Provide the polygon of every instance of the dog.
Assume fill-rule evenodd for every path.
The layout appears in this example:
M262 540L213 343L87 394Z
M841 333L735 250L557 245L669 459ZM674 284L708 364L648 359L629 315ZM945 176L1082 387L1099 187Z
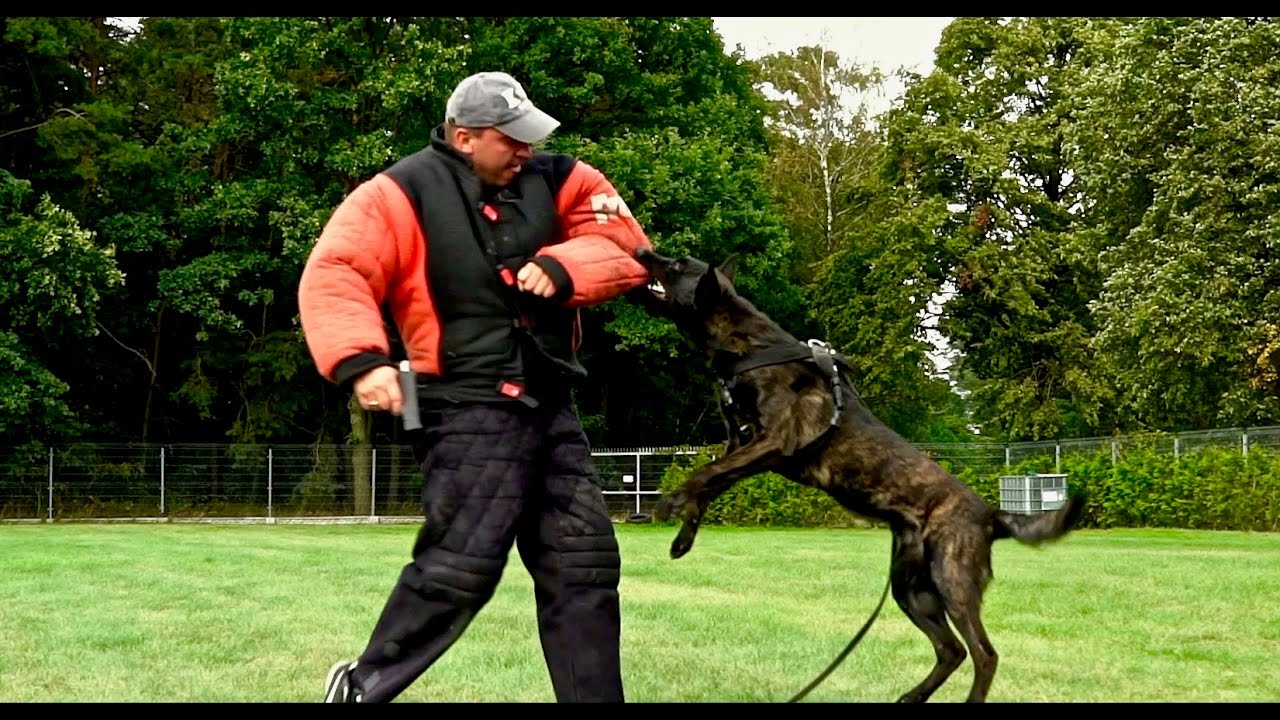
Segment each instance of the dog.
M997 668L998 656L984 629L980 614L983 595L992 577L991 548L995 540L1010 538L1034 546L1064 537L1076 524L1086 499L1074 490L1060 509L1035 515L1013 514L995 509L968 486L876 418L862 402L849 377L853 369L845 358L821 341L800 342L734 290L732 259L716 267L691 256L672 258L641 248L634 257L648 270L652 281L634 295L649 314L670 320L687 341L706 354L719 383L721 407L729 432L725 455L705 465L660 500L654 516L661 521L676 517L683 521L669 552L675 560L691 550L703 514L715 499L743 479L768 471L823 491L852 513L885 523L893 534L889 580L896 604L933 644L937 661L925 679L900 697L899 702L925 702L971 654L975 672L967 702L985 702ZM948 625L949 619L963 640L962 644Z

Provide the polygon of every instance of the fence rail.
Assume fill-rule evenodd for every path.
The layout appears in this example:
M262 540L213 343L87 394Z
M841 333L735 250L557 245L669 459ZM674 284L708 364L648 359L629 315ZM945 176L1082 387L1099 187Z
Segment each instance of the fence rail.
M81 519L145 519L196 520L250 518L285 521L312 518L400 518L420 516L422 476L409 446L174 444L85 444L0 449L0 521L47 521ZM1036 465L1040 472L1058 472L1064 457L1077 453L1109 455L1113 462L1135 447L1179 456L1206 448L1237 448L1246 458L1251 448L1265 447L1280 450L1280 426L1179 433L1164 433L1009 444L986 442L915 445L956 474L969 470L986 477L1016 466ZM603 449L592 452L609 511L616 519L653 512L664 474L678 460L699 454L714 455L721 447L688 447Z

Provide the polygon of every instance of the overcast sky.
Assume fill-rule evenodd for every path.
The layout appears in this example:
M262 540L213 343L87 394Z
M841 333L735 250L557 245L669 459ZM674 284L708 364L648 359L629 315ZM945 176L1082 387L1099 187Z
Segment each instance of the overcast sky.
M874 64L887 71L902 65L926 75L932 65L933 53L943 28L955 18L947 17L714 17L715 28L724 38L728 51L736 44L742 44L748 55L754 57L769 52L793 49L803 44L812 44L823 40L844 58L866 65Z
M836 51L842 59L864 66L876 66L887 74L902 66L926 76L932 67L933 55L944 27L954 19L950 17L713 17L715 27L724 40L727 52L731 52L736 44L741 44L748 57L758 57L771 52L790 51L802 45L821 43ZM891 98L901 93L901 85L893 81L885 87Z

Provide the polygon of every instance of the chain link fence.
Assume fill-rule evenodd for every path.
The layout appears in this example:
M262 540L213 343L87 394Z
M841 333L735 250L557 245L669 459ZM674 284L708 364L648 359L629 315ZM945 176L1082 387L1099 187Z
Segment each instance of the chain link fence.
M0 448L0 521L150 519L175 521L224 520L266 521L419 519L423 478L409 446L292 445L278 446L220 444L195 445L75 444L56 447ZM916 445L954 474L971 470L986 477L1016 466L1046 473L1059 472L1065 458L1076 453L1108 456L1117 463L1128 451L1139 448L1180 456L1207 448L1235 448L1247 459L1250 448L1280 449L1280 427L1255 428L1005 444L989 442ZM670 448L597 449L592 454L610 513L617 519L638 519L653 512L665 473L679 459L701 454L713 457L721 448L676 447Z

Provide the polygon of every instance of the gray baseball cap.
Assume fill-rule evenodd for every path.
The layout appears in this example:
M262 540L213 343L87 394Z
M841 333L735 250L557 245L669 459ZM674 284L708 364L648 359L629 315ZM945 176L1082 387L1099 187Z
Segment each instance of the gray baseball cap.
M519 142L532 143L540 142L559 126L560 122L534 106L519 82L509 74L502 72L480 72L466 78L460 82L448 100L446 107L446 120L458 126L470 128L493 127Z

